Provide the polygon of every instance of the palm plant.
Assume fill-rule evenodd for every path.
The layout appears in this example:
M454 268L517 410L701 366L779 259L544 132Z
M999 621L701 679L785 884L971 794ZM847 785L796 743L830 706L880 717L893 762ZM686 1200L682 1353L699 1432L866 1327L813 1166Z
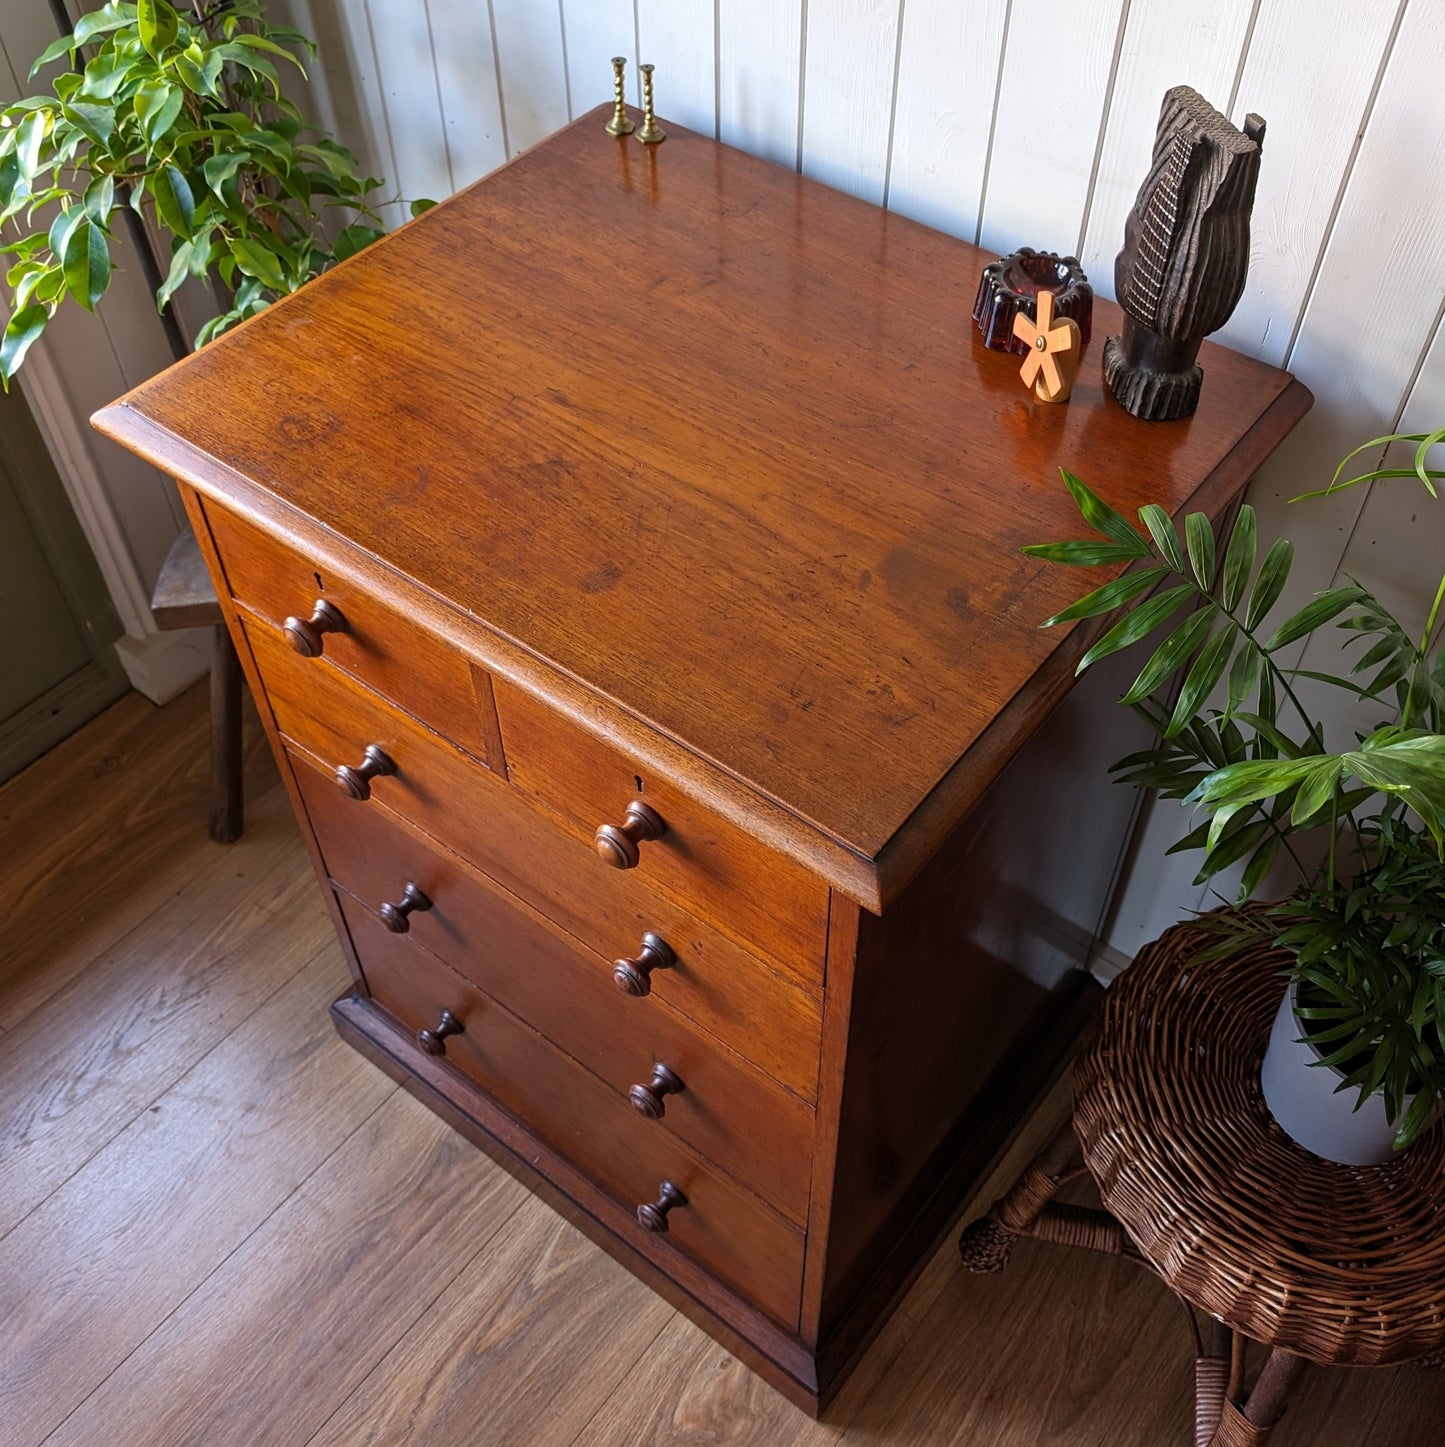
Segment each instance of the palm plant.
M1271 628L1267 621L1288 580L1295 549L1285 538L1272 543L1258 569L1257 515L1241 506L1221 558L1206 515L1187 515L1182 537L1161 507L1146 505L1136 528L1073 475L1063 477L1084 519L1102 538L1028 546L1030 556L1086 567L1136 566L1085 595L1042 626L1119 615L1082 658L1079 672L1173 622L1121 699L1150 721L1158 740L1113 766L1120 779L1193 804L1204 818L1170 850L1203 850L1198 883L1244 861L1236 907L1256 892L1277 860L1288 860L1298 883L1287 899L1266 910L1231 908L1200 919L1227 949L1244 937L1266 936L1290 953L1301 989L1299 1014L1323 1064L1338 1066L1361 1100L1379 1091L1402 1147L1429 1125L1445 1095L1445 657L1436 636L1445 600L1444 573L1421 629L1409 633L1370 591L1355 581L1329 589ZM1416 477L1434 497L1442 472L1427 466L1431 448L1445 439L1442 430L1373 439L1344 458L1329 485L1308 498L1387 478ZM1302 677L1341 691L1375 715L1375 725L1338 749L1299 695ZM1288 666L1285 650L1332 624L1360 654L1346 676ZM1413 466L1346 474L1357 457L1401 442L1415 446ZM1315 866L1301 844L1306 833L1324 834L1323 860Z

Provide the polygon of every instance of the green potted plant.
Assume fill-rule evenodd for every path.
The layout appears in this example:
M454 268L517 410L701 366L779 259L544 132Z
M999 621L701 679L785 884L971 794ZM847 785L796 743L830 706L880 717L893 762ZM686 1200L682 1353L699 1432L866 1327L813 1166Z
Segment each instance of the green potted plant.
M1199 918L1208 949L1232 949L1245 939L1269 939L1290 956L1289 982L1264 1074L1266 1098L1283 1127L1317 1153L1364 1163L1408 1144L1433 1122L1445 1093L1445 657L1436 634L1445 599L1443 574L1426 617L1409 632L1366 588L1353 581L1327 590L1280 623L1270 621L1293 564L1293 544L1276 540L1257 568L1257 521L1252 507L1241 507L1220 557L1206 516L1188 515L1181 536L1161 507L1145 506L1137 528L1075 477L1063 475L1084 520L1104 539L1033 545L1024 552L1053 562L1125 570L1042 625L1115 615L1081 660L1079 671L1171 624L1120 701L1140 712L1156 730L1157 743L1113 766L1120 779L1194 805L1201 820L1172 850L1203 850L1200 883L1243 861L1243 877L1232 905ZM1430 449L1445 438L1444 430L1374 439L1349 455L1319 496L1386 478L1416 477L1434 497L1441 472L1427 466ZM1284 651L1326 627L1343 630L1348 647L1362 650L1345 675L1288 667ZM1302 679L1345 693L1364 724L1352 740L1333 739L1299 694ZM1326 1103L1344 1107L1347 1122L1318 1123L1293 1100L1297 1082L1281 1064L1281 1052L1302 1043L1313 1065L1307 1085L1323 1084ZM1377 467L1346 478L1355 458L1400 443L1414 444L1412 468ZM1347 1118L1363 1109L1377 1111L1387 1127L1384 1149L1340 1142L1360 1124ZM1296 885L1283 900L1266 907L1247 903L1277 862L1287 864Z
M111 283L114 224L128 206L169 241L155 299L162 311L188 276L210 281L220 299L219 313L200 330L198 345L375 240L383 230L373 198L382 182L360 175L353 156L315 128L282 92L279 65L304 73L302 57L315 49L302 34L267 23L260 0L196 0L185 10L160 0L137 0L92 10L38 57L30 74L65 56L71 64L46 92L0 110L0 238L6 238L11 314L0 344L0 382L7 383L66 297L92 311Z

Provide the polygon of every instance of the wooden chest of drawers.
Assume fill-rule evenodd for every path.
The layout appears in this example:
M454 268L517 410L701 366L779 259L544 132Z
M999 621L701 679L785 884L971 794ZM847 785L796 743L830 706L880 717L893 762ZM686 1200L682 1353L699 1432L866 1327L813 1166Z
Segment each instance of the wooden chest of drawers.
M803 1405L825 1401L1060 1058L1091 995L1083 963L1116 870L1132 801L1105 783L1101 763L1128 744L1105 677L1069 692L1082 635L1038 631L1076 581L1021 557L1018 545L1074 531L1056 467L1077 470L1127 512L1148 500L1220 514L1309 403L1289 376L1206 345L1204 405L1189 422L1146 427L1106 401L1091 357L1067 408L1037 405L1017 382L1015 361L981 349L969 316L980 252L671 126L664 148L608 139L599 111L99 415L97 425L177 476L222 598L356 979L333 1013L344 1034ZM1117 330L1117 310L1100 302L1094 333Z

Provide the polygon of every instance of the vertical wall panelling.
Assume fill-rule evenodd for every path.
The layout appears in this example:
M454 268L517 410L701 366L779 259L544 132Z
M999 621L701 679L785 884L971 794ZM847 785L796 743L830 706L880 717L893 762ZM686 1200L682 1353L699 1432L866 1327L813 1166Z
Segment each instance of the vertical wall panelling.
M1239 125L1249 110L1263 115L1268 124L1251 233L1251 262L1245 292L1233 317L1216 339L1279 366L1284 362L1346 173L1395 27L1401 0L1366 0L1331 10L1328 24L1302 25L1290 6L1268 5L1260 11L1241 78L1233 121Z
M1003 82L1000 88L980 238L986 249L1008 252L1021 244L1068 252L1078 244L1114 64L1125 0L1012 0Z
M303 29L309 12L310 32L318 46L317 62L325 75L328 112L323 115L324 124L357 156L367 174L385 178L391 188L397 185L398 167L387 122L388 117L370 21L369 3L349 3L345 0L308 0L304 13L298 5L297 18ZM399 224L406 214L402 206L390 206L382 212L388 225ZM431 80L430 93L435 94L435 80Z
M880 205L884 197L896 66L900 0L808 0L801 155L804 174Z
M988 157L988 148L1009 0L981 0L962 6L954 0L908 0L903 12L888 194L889 208L971 241L977 229Z
M636 67L636 14L633 0L563 0L563 17L571 104L574 117L612 99L611 57L618 55L628 58L627 97L630 103L639 103L638 78Z
M796 166L799 132L803 0L718 0L719 139L788 167Z
M462 188L504 163L507 157L490 16L485 0L428 0L435 57L436 82L445 129L445 145L453 190Z
M1319 506L1286 507L1288 498L1328 480L1340 456L1368 438L1392 429L1433 334L1443 287L1430 262L1445 230L1445 190L1437 182L1445 170L1445 130L1431 96L1445 62L1445 16L1436 5L1409 5L1379 85L1288 364L1316 391L1316 408L1257 478L1250 495L1261 515L1261 532L1288 530L1300 548L1295 570L1311 590L1327 587L1365 498L1359 490Z
M1445 569L1445 498L1432 499L1415 479L1405 477L1374 484L1340 564L1336 584L1353 577L1376 594L1415 638L1423 631L1441 571ZM1445 425L1445 326L1437 326L1431 345L1396 430L1425 434ZM1390 466L1413 466L1413 448L1400 447L1390 459ZM1430 462L1438 468L1445 449L1437 449ZM1437 620L1436 637L1445 627L1444 618Z
M386 0L367 0L384 116L396 170L388 176L387 195L398 195L408 201L421 197L442 199L454 189L448 157L447 132L443 125L438 76L438 57L449 49L447 34L433 36L428 0L399 5ZM390 208L393 227L408 218L410 211L400 206Z
M1078 254L1096 289L1113 297L1113 260L1122 245L1125 220L1149 167L1162 97L1175 84L1189 84L1218 109L1226 110L1256 0L1176 0L1167 6L1135 4L1129 9L1083 238ZM1245 109L1261 110L1245 96Z
M513 156L565 125L569 119L566 74L560 12L556 0L491 0L502 85L502 98L509 153Z
M656 108L659 116L711 137L717 134L716 0L637 0L639 61L654 63Z

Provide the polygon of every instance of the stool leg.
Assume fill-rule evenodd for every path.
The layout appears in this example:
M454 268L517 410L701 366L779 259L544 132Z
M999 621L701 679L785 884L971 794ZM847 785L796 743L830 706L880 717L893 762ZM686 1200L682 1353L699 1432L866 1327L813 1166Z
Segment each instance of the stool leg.
M987 1214L966 1227L960 1237L959 1249L965 1268L975 1273L1002 1271L1006 1266L1014 1237L1029 1233L1079 1157L1078 1145L1070 1122L1031 1164L1011 1189L993 1205Z
M218 625L215 630L210 688L211 746L211 768L210 791L211 802L210 835L216 842L229 843L239 838L243 827L243 803L241 701L241 672L234 646L226 628Z
M1257 1447L1266 1442L1285 1410L1289 1393L1307 1365L1305 1359L1280 1347L1271 1351L1253 1389L1242 1407L1226 1400L1218 1425L1210 1442L1210 1447Z

